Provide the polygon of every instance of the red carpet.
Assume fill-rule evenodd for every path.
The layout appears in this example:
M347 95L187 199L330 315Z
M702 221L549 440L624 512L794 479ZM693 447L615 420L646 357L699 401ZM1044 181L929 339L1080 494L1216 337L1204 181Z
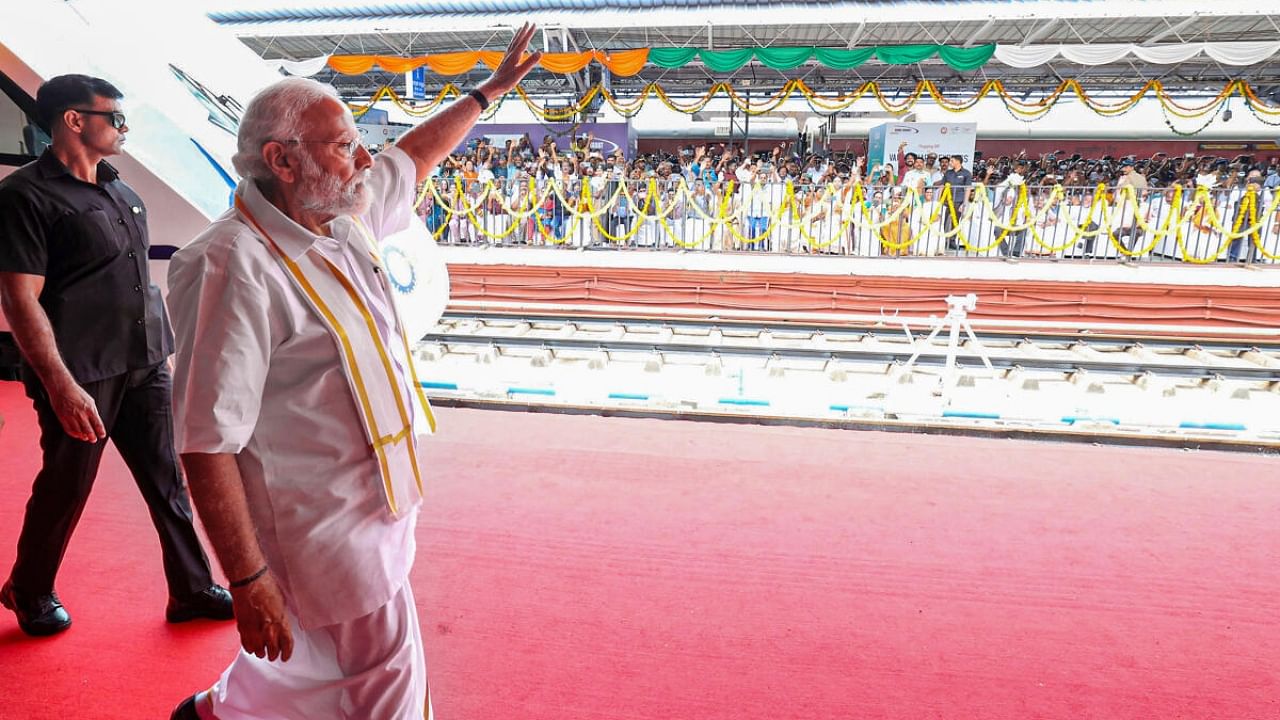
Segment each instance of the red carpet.
M422 519L416 585L438 717L442 720L960 718L1276 718L1280 711L1280 460L1242 455L619 419L445 410L429 511ZM27 640L7 613L0 617L0 718L164 718L176 701L213 680L237 647L230 624L165 625L159 551L140 499L118 457L111 453L70 551L58 588L76 622L61 638ZM0 383L0 478L0 574L7 571L35 461L33 419L17 384Z

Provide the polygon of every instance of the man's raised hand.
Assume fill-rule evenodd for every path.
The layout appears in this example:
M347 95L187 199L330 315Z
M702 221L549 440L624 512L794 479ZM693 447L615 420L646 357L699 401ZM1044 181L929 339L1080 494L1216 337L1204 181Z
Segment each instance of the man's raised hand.
M515 34L501 62L489 79L482 85L481 90L491 101L496 100L514 89L523 79L542 59L542 54L539 50L525 56L528 46L536 31L536 25L526 22Z

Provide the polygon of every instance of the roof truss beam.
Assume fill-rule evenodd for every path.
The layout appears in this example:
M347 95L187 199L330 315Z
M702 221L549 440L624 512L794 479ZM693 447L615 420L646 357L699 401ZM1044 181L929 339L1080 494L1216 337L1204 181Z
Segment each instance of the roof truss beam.
M1177 23L1170 25L1164 30L1148 38L1140 44L1143 46L1150 46L1170 35L1177 37L1179 32L1185 29L1194 23L1199 19L1199 13L1193 13ZM1168 23L1167 18L1164 22ZM1182 37L1179 37L1180 42Z
M995 16L990 16L981 26L970 35L963 45L963 47L972 47L991 27L996 21Z
M1021 41L1020 45L1024 46L1031 44L1044 37L1060 23L1063 18L1053 17L1044 22L1040 27L1034 30Z

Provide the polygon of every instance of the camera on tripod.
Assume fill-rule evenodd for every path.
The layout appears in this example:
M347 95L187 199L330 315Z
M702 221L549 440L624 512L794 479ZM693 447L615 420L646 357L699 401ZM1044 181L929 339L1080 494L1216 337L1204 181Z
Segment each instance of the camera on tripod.
M963 315L976 309L977 297L975 293L970 293L963 296L955 295L947 296L945 300L949 309L948 315Z
M963 331L970 343L970 352L980 358L989 372L995 372L984 348L978 340L966 315L976 309L977 297L975 293L969 293L965 295L950 295L945 298L948 308L947 316L939 318L934 315L931 319L931 331L922 342L916 342L907 329L908 336L917 349L904 365L909 373L922 352L931 346L935 338L946 328L948 335L948 340L943 371L938 379L940 386L934 393L947 398L956 383L956 361L960 348L960 335Z

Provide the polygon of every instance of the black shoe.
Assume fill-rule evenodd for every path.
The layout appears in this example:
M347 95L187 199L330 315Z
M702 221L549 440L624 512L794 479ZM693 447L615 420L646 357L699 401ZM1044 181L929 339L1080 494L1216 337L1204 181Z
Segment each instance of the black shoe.
M229 620L234 618L232 599L228 591L220 586L215 585L186 598L170 598L166 610L166 620L171 623L180 623L200 618L215 620Z
M197 696L194 695L189 697L176 707L171 715L169 720L200 720L196 707Z
M11 582L6 582L0 590L0 605L15 612L20 629L30 636L50 636L61 632L70 627L72 620L55 593L23 598L12 586Z

